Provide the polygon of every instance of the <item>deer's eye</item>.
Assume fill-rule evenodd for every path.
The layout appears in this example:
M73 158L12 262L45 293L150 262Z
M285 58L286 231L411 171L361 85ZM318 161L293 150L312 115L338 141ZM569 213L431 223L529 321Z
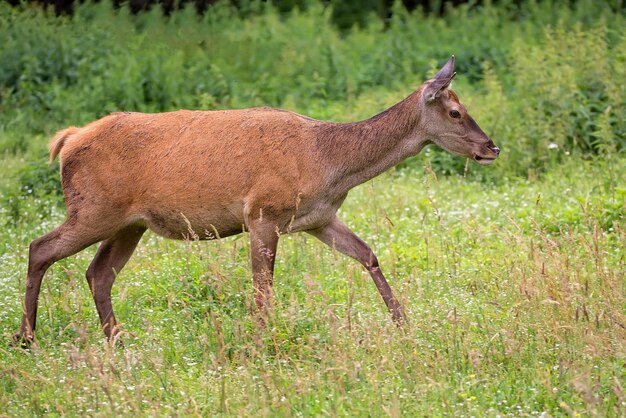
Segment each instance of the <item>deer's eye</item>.
M456 119L461 117L461 116L460 112L456 110L453 110L449 112L450 117L454 118Z

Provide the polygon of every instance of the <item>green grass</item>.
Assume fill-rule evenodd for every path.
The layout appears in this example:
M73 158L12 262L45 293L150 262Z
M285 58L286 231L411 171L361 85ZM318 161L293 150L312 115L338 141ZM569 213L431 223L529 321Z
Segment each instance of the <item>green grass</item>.
M260 331L254 322L247 236L206 243L168 241L148 233L114 287L114 307L123 327L124 349L112 349L103 338L83 273L96 248L56 264L46 276L41 296L36 346L30 351L0 348L0 404L8 415L204 415L479 416L484 415L619 416L626 413L624 386L626 379L626 235L625 220L624 158L590 162L569 161L557 171L538 180L503 179L499 184L486 184L460 177L436 178L430 170L389 173L352 191L339 215L373 246L393 288L406 307L410 323L400 330L394 326L368 275L356 263L304 235L285 236L279 245L273 317L266 329ZM7 225L0 242L6 250L0 261L0 317L4 342L18 328L29 240L50 229L64 217L56 208L51 220L38 221L36 204L20 225ZM470 170L484 170L472 164Z

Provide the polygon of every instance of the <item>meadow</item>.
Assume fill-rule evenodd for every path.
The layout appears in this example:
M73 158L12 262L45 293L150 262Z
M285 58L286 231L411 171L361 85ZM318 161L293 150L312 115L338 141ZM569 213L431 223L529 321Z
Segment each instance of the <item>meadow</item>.
M626 416L626 127L626 16L620 2L529 2L522 7L506 1L494 6L448 8L442 17L407 12L397 5L387 23L372 15L365 26L340 31L331 21L332 9L311 2L306 10L284 13L254 1L244 16L224 3L199 16L189 7L164 18L158 9L135 15L104 2L78 6L73 16L56 17L36 7L0 5L0 265L0 411L0 416L197 416ZM273 311L264 330L254 320L249 247L246 234L214 242L169 241L148 232L112 290L125 348L113 347L105 341L84 275L96 246L54 265L43 280L35 345L27 351L8 345L21 320L29 242L58 225L65 217L57 164L48 165L46 143L57 129L86 123L116 110L156 112L181 108L218 109L267 105L285 108L320 119L351 121L368 118L407 96L454 52L458 65L454 88L479 124L502 150L501 158L486 168L431 148L351 192L338 215L373 248L410 321L400 329L394 325L368 274L357 263L303 234L284 236L278 247Z

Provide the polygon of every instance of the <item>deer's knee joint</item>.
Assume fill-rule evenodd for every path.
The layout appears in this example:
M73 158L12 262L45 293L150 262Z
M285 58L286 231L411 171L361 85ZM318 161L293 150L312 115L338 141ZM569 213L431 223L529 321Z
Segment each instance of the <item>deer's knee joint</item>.
M94 269L91 265L87 270L85 274L85 276L87 280L90 284L95 280L95 267Z
M41 239L39 238L38 238L34 240L29 244L29 253L32 257L32 255L37 253L38 248L39 248L41 243Z
M41 257L41 251L45 242L45 241L42 236L32 241L29 246L29 256L36 259Z
M373 271L377 271L379 268L379 264L378 260L376 256L371 250L364 264L367 270L371 272Z
M107 282L113 280L115 276L115 271L111 268L103 267L98 260L94 260L90 265L87 270L85 274L86 278L90 285L96 281L103 282Z
M44 249L43 245L45 242L41 237L32 241L29 246L29 262L30 266L33 270L37 270L46 269L51 265L53 261L49 255Z

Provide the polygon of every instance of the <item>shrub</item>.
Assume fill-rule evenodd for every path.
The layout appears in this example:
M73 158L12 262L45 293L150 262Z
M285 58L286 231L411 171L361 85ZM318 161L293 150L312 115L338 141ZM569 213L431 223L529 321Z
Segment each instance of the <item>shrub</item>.
M458 56L459 92L474 116L503 149L502 162L486 173L519 175L542 171L571 154L587 156L624 150L626 127L624 118L626 39L620 30L626 18L603 3L584 1L571 5L549 2L474 6L449 7L443 17L423 14L419 9L410 14L397 2L391 20L385 24L372 15L365 26L339 32L331 22L332 10L312 1L304 10L282 15L270 5L256 4L258 10L243 17L227 5L218 4L199 17L191 5L164 17L158 7L134 16L125 8L115 9L107 1L78 5L73 16L55 17L35 7L0 5L0 153L38 152L53 132L67 125L79 125L118 110L155 112L184 108L223 108L265 105L285 107L314 117L347 121L349 111L373 92L403 98L453 52ZM432 163L436 171L465 172L465 161L432 150ZM354 116L367 117L384 109L374 106Z

